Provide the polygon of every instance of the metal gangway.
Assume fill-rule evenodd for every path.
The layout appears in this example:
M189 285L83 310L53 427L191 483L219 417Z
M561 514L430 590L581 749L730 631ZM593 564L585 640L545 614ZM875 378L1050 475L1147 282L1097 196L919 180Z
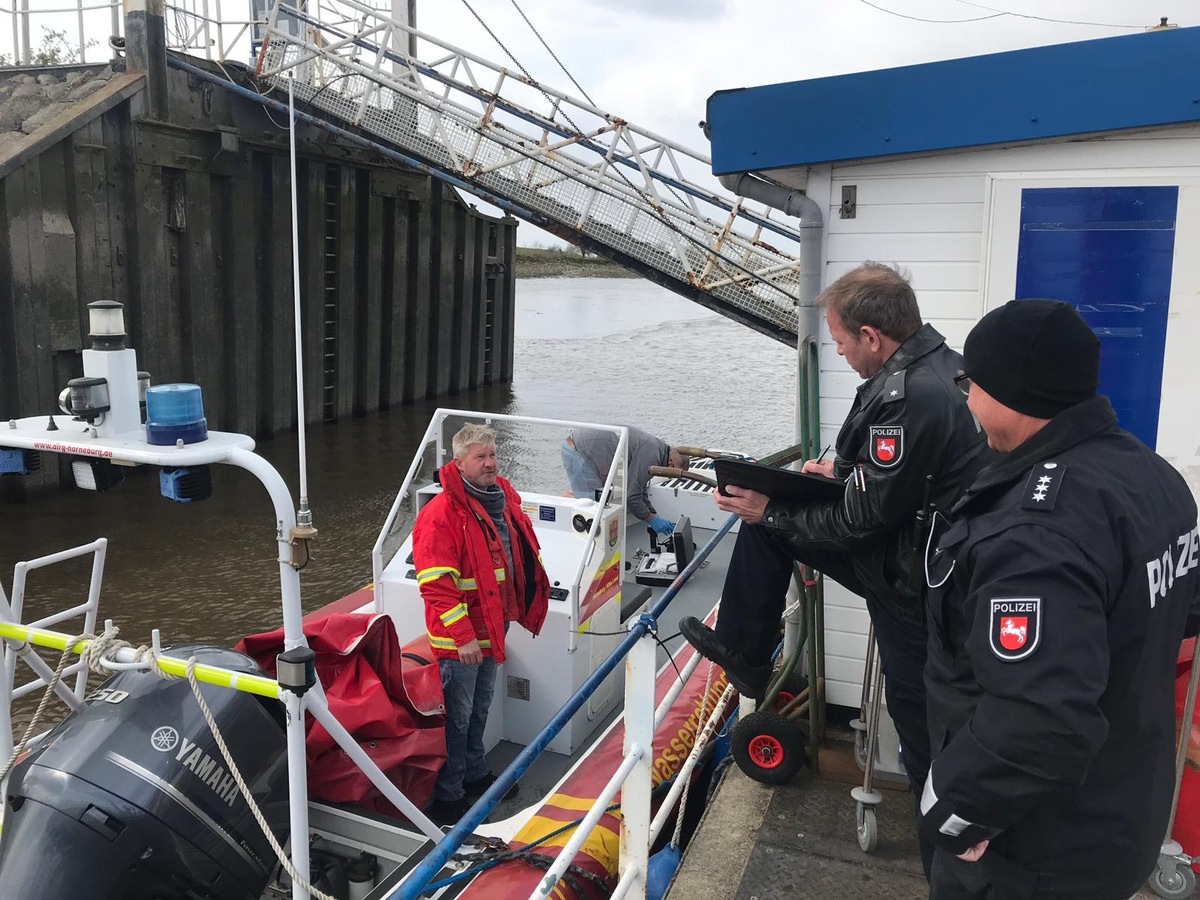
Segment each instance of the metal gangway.
M274 0L264 25L256 27L257 75L281 88L294 90L297 106L355 127L385 145L399 149L486 199L494 200L564 239L611 259L687 297L785 343L795 344L801 271L796 257L801 232L721 190L711 176L711 159L597 107L419 31L358 0ZM435 49L436 58L424 62L410 53L414 38Z

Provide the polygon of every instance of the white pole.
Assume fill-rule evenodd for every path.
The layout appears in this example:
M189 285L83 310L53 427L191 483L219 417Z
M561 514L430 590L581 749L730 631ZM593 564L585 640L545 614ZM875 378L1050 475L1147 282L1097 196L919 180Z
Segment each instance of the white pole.
M31 65L32 59L29 14L29 0L21 0L20 8L14 19L20 19L20 40L16 42L14 60L25 66ZM16 31L16 22L14 22L14 35Z
M635 896L645 896L650 840L652 775L652 751L648 749L629 776L622 790L619 869L628 876L635 869L630 888ZM653 748L656 667L655 663L656 643L652 634L646 633L631 650L626 659L625 718L624 751L628 755L634 747Z
M291 861L297 872L305 879L310 877L308 830L307 764L306 760L304 698L289 691L283 691L287 712L287 744L291 841ZM310 900L310 893L295 879L292 884L292 900Z
M298 522L302 525L311 525L311 514L308 507L304 385L302 342L298 220L298 198L295 107L294 102L294 73L288 72L289 128L293 270L293 284L295 331L294 335L298 424L298 440L300 488Z

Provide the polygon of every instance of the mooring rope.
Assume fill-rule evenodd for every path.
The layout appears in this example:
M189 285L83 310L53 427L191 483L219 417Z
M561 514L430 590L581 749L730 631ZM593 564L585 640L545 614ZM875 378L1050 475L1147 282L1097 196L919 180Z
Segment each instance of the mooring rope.
M197 702L221 754L229 769L242 796L280 863L291 879L318 900L338 900L318 890L299 874L275 837L253 796L229 750L217 724L201 692L199 683L195 677L194 668L198 661L193 655L187 661L186 676ZM307 838L302 835L300 839Z

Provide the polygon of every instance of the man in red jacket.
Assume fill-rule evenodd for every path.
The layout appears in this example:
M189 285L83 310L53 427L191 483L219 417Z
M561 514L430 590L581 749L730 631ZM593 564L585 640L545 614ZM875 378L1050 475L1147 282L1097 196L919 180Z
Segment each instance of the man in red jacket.
M505 660L505 633L512 620L537 635L547 615L549 586L532 523L521 509L521 499L508 481L498 476L495 431L485 425L467 424L452 438L453 460L438 471L442 490L420 510L413 530L413 559L424 603L428 636L439 665L446 709L447 760L438 777L428 815L441 825L457 821L495 780L485 760L484 733L494 689L497 665Z

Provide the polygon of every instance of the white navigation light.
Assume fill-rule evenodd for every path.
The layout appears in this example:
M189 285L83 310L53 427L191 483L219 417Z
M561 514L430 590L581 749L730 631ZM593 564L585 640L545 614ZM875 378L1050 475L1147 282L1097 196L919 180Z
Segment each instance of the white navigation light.
M124 472L106 459L74 459L72 463L72 472L76 486L81 489L93 491L103 491L120 484L124 481Z
M92 423L111 408L108 381L103 378L85 376L68 381L68 399L67 404L72 415Z
M126 334L123 319L123 304L110 300L100 300L88 304L89 316L89 336L93 350L124 350Z
M169 446L181 441L186 444L207 440L207 422L204 416L201 390L199 385L180 383L151 386L146 393L146 441L153 445Z

